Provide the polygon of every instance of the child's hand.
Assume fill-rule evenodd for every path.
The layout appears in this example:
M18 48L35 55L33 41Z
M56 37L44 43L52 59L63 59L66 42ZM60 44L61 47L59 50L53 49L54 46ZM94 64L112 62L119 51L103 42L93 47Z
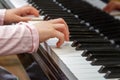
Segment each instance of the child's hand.
M120 2L118 1L111 1L106 5L108 6L105 6L103 10L108 13L109 13L114 10L120 10Z
M10 9L6 10L6 12L4 20L4 24L8 24L15 23L22 21L26 22L27 21L31 19L30 17L25 17L29 15L39 16L39 11L33 7L31 6L25 6L20 8Z
M58 46L56 47L60 47L64 42L65 41L69 41L69 32L68 27L64 20L60 18L59 19L55 19L47 21L39 21L39 22L34 24L38 31L39 36L40 40L39 38L40 42L39 40L40 43L45 41L49 39L50 38L54 38L55 37L59 39L59 40L56 45Z

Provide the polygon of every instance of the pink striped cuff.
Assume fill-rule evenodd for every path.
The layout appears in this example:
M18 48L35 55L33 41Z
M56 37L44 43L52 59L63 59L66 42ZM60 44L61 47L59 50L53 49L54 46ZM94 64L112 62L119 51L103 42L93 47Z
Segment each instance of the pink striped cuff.
M31 31L32 39L32 48L29 52L29 53L33 53L37 51L39 47L39 43L40 45L39 40L39 35L37 30L34 25L30 24L31 23L20 22L21 25L21 23L25 25L26 25L27 28Z

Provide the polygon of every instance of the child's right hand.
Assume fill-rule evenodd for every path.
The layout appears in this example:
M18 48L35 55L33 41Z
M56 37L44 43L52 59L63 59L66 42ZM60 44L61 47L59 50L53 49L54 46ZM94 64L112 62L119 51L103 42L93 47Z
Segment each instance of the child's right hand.
M69 32L68 27L65 21L61 18L57 19L56 19L45 21L40 21L36 23L34 23L35 26L38 31L39 37L39 41L40 43L45 41L49 39L50 38L54 38L55 37L59 39L59 40L56 45L58 46L56 47L60 47L64 42L65 41L69 41Z

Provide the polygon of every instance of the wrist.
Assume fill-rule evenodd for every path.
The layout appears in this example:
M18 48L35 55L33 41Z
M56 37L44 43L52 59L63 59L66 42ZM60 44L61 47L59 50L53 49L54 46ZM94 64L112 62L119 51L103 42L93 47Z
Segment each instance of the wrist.
M9 23L9 19L11 15L9 14L10 12L8 8L5 12L4 19L4 24L8 24Z
M0 12L0 25L3 25L4 23L6 11L6 9L1 9Z
M22 24L26 25L26 27L30 30L32 39L32 46L33 44L32 50L28 53L31 53L36 52L39 47L39 34L36 28L33 24L29 23L29 24L25 22L21 22L18 24Z

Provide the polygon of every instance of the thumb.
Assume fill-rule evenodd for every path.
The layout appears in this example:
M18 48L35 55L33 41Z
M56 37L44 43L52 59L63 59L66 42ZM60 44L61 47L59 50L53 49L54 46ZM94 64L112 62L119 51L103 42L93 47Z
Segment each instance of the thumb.
M33 18L27 17L22 17L18 20L21 21L26 22L31 20Z
M15 15L14 22L16 22L16 23L21 21L26 22L32 19L30 17L26 17L16 16Z

